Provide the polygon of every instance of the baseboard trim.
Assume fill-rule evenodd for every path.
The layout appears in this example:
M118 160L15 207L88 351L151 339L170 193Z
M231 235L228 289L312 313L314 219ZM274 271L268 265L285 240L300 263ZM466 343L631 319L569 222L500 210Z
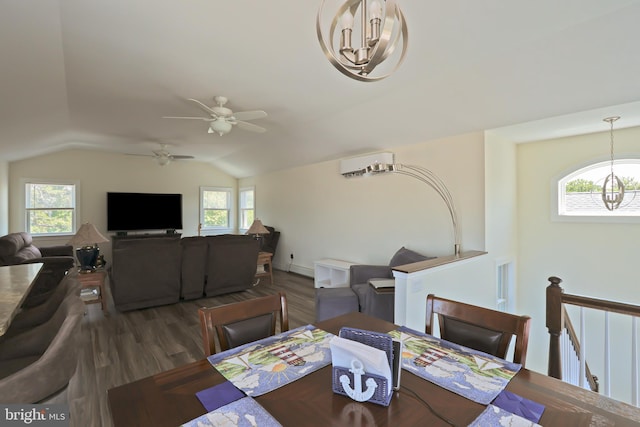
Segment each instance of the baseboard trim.
M289 271L292 272L305 276L312 278L314 277L314 269L306 267L295 265L291 265Z
M291 264L282 265L274 266L274 268L284 271L299 274L310 278L314 278L314 269L302 266Z

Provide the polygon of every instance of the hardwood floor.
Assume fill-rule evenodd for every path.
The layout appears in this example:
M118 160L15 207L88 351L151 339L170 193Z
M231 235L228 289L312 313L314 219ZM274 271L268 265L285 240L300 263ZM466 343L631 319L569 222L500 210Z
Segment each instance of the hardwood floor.
M68 396L71 415L71 427L109 427L113 425L108 407L107 396L108 389L204 358L197 309L201 306L219 305L284 291L288 298L290 329L315 322L315 312L313 279L295 274L275 270L273 286L264 277L258 285L246 291L196 300L181 302L177 304L121 313L115 310L110 294L108 294L108 317L103 316L99 304L87 305L87 313L83 322L78 369L69 387Z

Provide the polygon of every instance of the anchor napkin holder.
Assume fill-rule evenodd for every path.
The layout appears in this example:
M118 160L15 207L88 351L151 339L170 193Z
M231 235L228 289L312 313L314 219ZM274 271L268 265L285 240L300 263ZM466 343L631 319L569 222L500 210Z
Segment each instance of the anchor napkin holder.
M361 402L366 401L385 406L389 405L394 389L399 388L400 360L401 354L399 342L393 340L390 335L376 332L344 327L340 331L338 337L334 337L331 342L332 360L332 388L334 393L344 395Z

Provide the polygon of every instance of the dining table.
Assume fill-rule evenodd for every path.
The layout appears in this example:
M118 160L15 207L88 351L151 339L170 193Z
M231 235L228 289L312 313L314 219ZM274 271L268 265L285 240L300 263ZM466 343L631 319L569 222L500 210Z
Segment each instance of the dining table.
M391 426L395 427L424 425L433 426L468 426L488 407L464 397L402 369L400 389L394 391L389 405L385 406L368 402L358 402L332 391L332 366L328 365L286 385L254 398L258 403L283 426ZM108 401L114 426L178 426L207 413L195 393L226 381L206 358L108 390ZM538 424L544 426L640 426L640 408L635 407L522 367L506 386L505 390L545 406ZM318 322L312 326L337 335L342 327L348 327L386 333L398 329L396 324L356 312Z
M22 304L26 298L42 268L43 263L28 263L5 266L0 266L0 336L4 335L9 328L13 319L18 312Z

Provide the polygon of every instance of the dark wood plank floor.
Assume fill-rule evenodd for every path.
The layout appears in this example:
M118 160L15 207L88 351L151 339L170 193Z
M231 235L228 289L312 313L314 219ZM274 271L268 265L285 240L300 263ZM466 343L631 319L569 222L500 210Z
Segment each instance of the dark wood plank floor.
M121 313L116 311L109 293L108 316L103 316L99 304L88 305L83 325L78 369L69 387L69 401L72 427L108 427L112 425L107 399L108 389L170 369L200 359L204 357L197 311L198 307L219 305L279 292L286 292L289 304L290 329L315 322L315 311L313 279L281 271L274 271L274 285L270 284L268 278L262 278L258 285L246 291L215 297L183 302L171 305Z

